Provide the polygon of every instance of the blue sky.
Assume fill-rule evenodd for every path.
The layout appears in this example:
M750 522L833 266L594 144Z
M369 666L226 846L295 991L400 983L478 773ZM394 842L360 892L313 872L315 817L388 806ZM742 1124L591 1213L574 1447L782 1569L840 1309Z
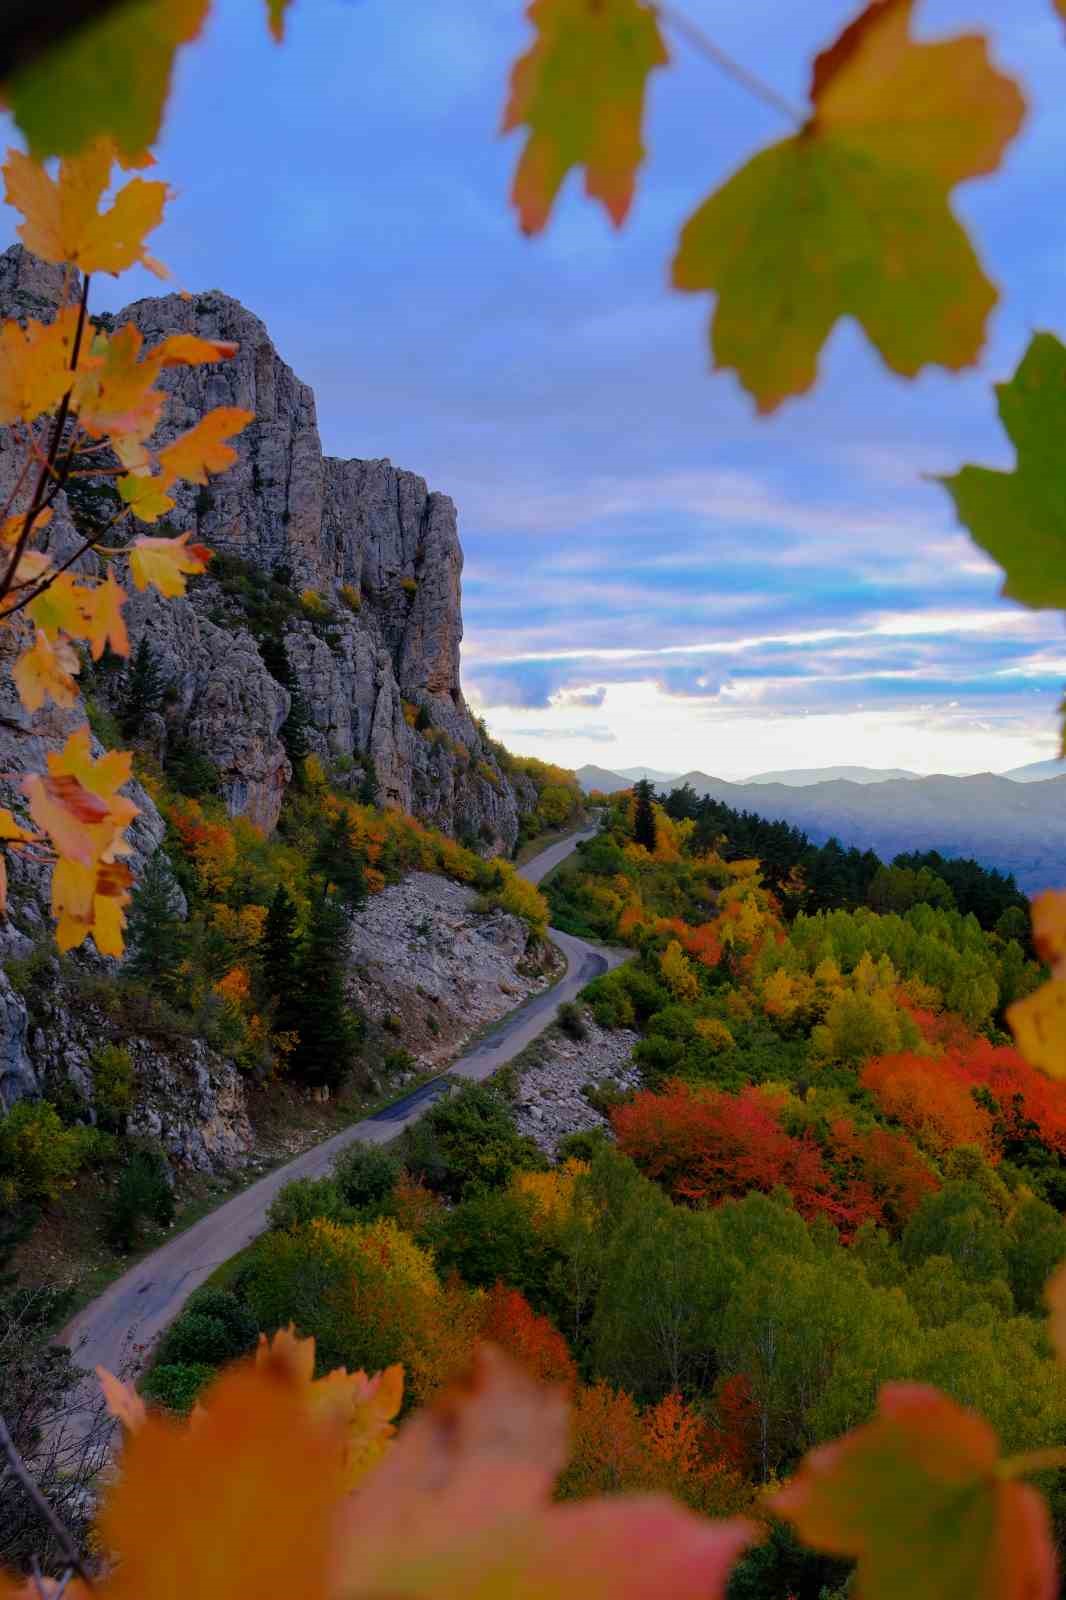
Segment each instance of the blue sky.
M995 59L1023 79L1031 115L1000 176L958 190L956 204L1003 294L982 366L962 379L931 373L912 385L887 375L855 327L837 328L815 393L761 422L731 376L709 374L706 297L672 294L665 281L677 229L702 198L751 153L788 129L679 41L652 91L649 158L630 223L617 234L571 181L548 234L531 243L519 235L506 200L518 143L497 138L507 67L529 37L520 0L296 0L284 49L270 45L251 0L219 0L205 40L185 54L159 154L159 170L180 192L153 247L188 290L222 287L264 317L283 355L316 390L324 445L332 454L390 458L456 498L466 558L464 680L470 700L513 748L566 763L694 768L734 778L771 767L847 762L958 772L1002 768L1053 755L1066 658L1061 619L1002 602L996 573L955 526L947 496L922 475L949 472L966 460L1009 466L989 384L1011 373L1034 328L1062 329L1066 212L1058 201L1066 117L1066 45L1048 0L925 0L917 9L918 32L929 38L975 24L992 34ZM724 48L801 103L811 58L854 14L848 1L685 0L686 8ZM98 304L116 307L158 286L135 273L103 288Z

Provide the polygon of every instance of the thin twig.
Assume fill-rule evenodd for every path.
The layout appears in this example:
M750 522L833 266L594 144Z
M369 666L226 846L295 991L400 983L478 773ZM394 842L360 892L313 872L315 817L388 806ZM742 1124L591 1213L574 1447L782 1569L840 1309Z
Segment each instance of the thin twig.
M79 547L57 568L48 574L47 579L39 584L30 594L25 595L14 604L0 611L0 622L26 607L53 585L58 577L64 573L84 555L93 550L97 546L98 541L130 513L130 507L122 507L109 522L100 528Z
M43 508L46 486L51 477L69 415L73 386L73 380L57 410L47 459L40 469L31 504L26 513L21 531L6 572L0 578L0 600L4 599L11 588L16 570L31 537L34 521ZM70 365L71 374L76 374L87 317L88 296L91 276L87 273L84 277L77 324Z
M39 1489L18 1451L2 1416L0 1416L0 1450L6 1458L10 1470L22 1486L28 1497L47 1524L58 1542L67 1563L82 1579L91 1588L93 1581L84 1564L73 1538L65 1526L56 1515Z
M776 90L726 53L706 34L702 28L682 12L667 4L657 3L652 7L666 24L688 40L691 45L710 60L717 68L741 87L790 120L798 129L802 129L809 119L806 113L802 112Z

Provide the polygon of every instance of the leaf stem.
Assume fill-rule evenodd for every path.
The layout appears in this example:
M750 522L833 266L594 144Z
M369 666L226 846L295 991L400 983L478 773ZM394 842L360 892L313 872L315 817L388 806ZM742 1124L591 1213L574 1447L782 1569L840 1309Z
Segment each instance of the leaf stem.
M656 0L652 8L669 27L686 39L691 46L706 57L725 75L749 93L791 121L798 130L804 127L809 118L776 90L722 50L697 23L672 5Z
M1066 1446L1053 1446L1005 1458L998 1466L998 1475L1003 1478L1011 1479L1030 1475L1041 1471L1066 1469Z

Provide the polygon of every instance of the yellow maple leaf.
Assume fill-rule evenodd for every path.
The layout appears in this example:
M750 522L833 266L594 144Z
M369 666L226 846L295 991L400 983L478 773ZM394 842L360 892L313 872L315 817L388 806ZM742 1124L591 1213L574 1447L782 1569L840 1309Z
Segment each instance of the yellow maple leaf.
M17 229L28 249L49 262L75 265L85 274L101 271L116 275L138 263L162 277L167 273L146 251L144 237L160 224L170 191L164 182L134 178L118 191L110 207L101 213L100 204L110 184L117 151L111 139L99 139L77 156L64 158L54 179L42 163L19 151L9 149L4 171L7 199L26 219Z
M53 410L74 381L71 366L78 316L76 307L62 307L51 324L29 320L23 329L15 320L0 324L0 425L8 425L17 421L32 422L43 413Z
M138 519L147 523L153 523L173 509L176 502L165 491L165 485L161 478L139 473L130 473L117 480L116 486L123 500Z
M26 607L27 614L50 639L55 639L62 631L74 637L80 636L83 622L82 597L83 591L72 572L57 574L49 585L33 598ZM38 582L50 571L49 562L38 572L29 572L21 579L24 584ZM41 553L29 552L32 557L39 558Z
M112 335L100 334L94 339L74 387L72 405L87 433L96 438L108 437L120 460L133 473L143 474L149 463L145 443L159 423L166 395L154 386L162 370L181 365L193 365L231 359L239 347L231 341L204 339L188 334L173 335L144 352L142 335L133 323L126 323Z
M39 842L39 836L24 828L17 821L9 809L0 807L0 841L4 844L30 844ZM6 855L0 852L0 915L6 914L7 896L7 872Z
M11 672L22 703L31 713L39 710L50 697L57 705L68 708L75 704L79 693L74 678L80 672L80 662L72 646L65 639L50 640L46 632L38 627L33 645L20 656Z
M201 574L205 569L212 552L200 544L188 545L192 533L188 532L176 538L160 539L143 536L138 538L131 547L129 555L131 573L138 591L151 586L170 599L183 595L186 589L185 576Z
M254 420L254 413L237 407L218 407L205 415L197 424L158 452L160 466L163 473L163 488L180 478L201 485L208 483L208 475L224 472L236 461L238 452L226 442Z

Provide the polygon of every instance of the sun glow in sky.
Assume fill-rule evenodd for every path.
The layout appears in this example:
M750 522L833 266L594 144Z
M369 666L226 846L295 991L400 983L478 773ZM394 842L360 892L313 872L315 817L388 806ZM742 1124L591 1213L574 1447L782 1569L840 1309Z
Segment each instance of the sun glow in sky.
M284 357L316 391L324 445L332 454L390 458L456 499L466 557L464 683L472 704L513 748L571 765L648 765L737 777L774 767L853 763L953 772L999 769L1054 755L1066 651L1060 620L1000 601L997 572L955 527L948 498L931 479L968 460L1010 466L989 385L1012 372L1034 328L1063 329L1066 214L1047 203L1066 135L1062 30L1047 0L924 0L916 24L926 38L978 24L991 31L994 58L1027 85L1033 112L999 177L960 189L956 205L1003 296L981 368L959 379L932 372L913 385L889 376L853 326L836 330L816 393L759 422L731 376L708 373L707 298L675 295L665 285L677 228L711 188L786 127L675 40L676 66L654 82L648 165L630 224L618 235L571 182L548 234L534 243L521 238L506 203L516 144L496 137L508 64L528 38L520 0L296 0L283 50L250 25L248 0L220 0L205 41L185 55L158 162L180 195L152 246L190 291L221 287L262 316ZM852 0L685 2L722 47L801 101L811 58L854 14ZM96 304L112 309L159 287L137 273L100 288Z

